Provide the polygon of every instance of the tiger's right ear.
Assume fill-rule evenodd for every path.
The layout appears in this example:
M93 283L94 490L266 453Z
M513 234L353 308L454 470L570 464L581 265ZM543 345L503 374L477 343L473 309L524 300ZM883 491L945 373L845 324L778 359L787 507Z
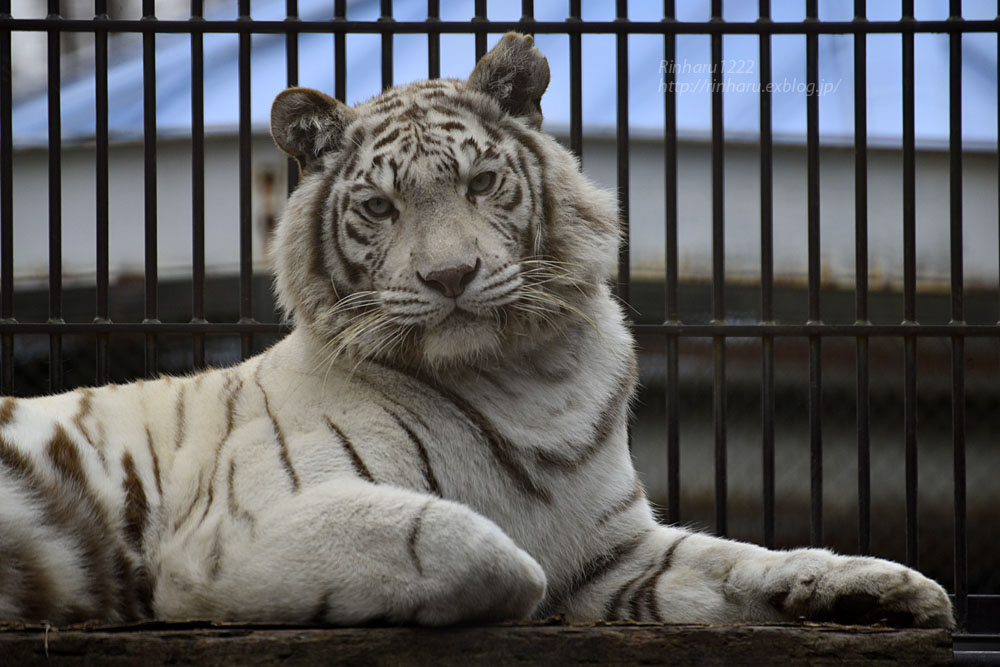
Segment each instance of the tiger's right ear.
M309 88L293 87L283 91L276 97L271 110L271 130L272 136L279 149L296 159L303 174L310 172L317 167L322 156L340 146L346 128L356 117L356 111L322 92Z

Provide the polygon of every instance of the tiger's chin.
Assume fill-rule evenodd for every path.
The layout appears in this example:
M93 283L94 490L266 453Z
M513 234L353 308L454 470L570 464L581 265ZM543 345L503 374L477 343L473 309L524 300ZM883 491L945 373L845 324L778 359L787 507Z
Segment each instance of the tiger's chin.
M456 312L432 327L425 329L422 338L422 354L424 363L432 367L452 367L473 364L478 361L495 357L500 350L501 340L495 320L468 315L462 312Z

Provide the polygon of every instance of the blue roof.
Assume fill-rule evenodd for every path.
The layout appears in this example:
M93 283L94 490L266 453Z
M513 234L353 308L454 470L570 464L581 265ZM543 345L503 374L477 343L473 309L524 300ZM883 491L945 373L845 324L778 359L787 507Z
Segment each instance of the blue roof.
M966 34L962 41L962 130L965 146L994 149L997 139L997 34ZM948 35L919 34L915 35L915 133L919 146L946 145L948 138ZM901 36L871 34L867 40L868 135L870 143L894 145L901 141ZM853 37L847 34L819 36L820 130L825 142L838 143L854 136ZM751 139L759 135L758 36L728 35L723 42L727 87L724 97L725 129L728 137ZM655 35L629 36L629 125L635 135L659 136L663 130L663 38ZM165 136L190 133L190 39L188 35L162 34L156 37L157 130ZM799 87L805 82L805 39L802 35L773 36L773 132L778 139L802 141L806 130L806 97ZM707 136L710 131L710 39L704 35L678 35L676 60L678 131L681 136ZM233 132L238 120L237 35L204 35L205 124L208 132ZM113 41L109 74L109 131L113 139L141 138L143 128L141 47L135 38ZM606 134L615 128L615 36L586 34L583 38L583 117L585 134ZM251 118L256 129L266 129L271 100L285 85L285 36L259 34L252 37ZM536 42L551 63L552 82L543 103L547 128L559 132L569 127L568 38L564 35L537 35ZM63 139L70 142L95 136L94 75L85 69L64 80L61 93ZM379 35L347 35L347 99L352 104L378 94L381 82ZM304 34L299 37L299 84L333 92L333 41L330 35ZM47 135L47 98L43 92L16 100L12 120L16 145L45 144ZM394 82L402 83L427 77L427 38L423 35L397 35L394 39ZM474 65L472 35L441 36L441 76L465 78ZM800 21L805 17L801 0L774 0L771 14L776 21ZM821 20L850 20L854 0L827 0L820 4ZM422 0L396 0L393 13L397 20L424 20L427 4ZM442 0L442 20L467 20L473 13L472 0ZM323 0L299 0L300 17L311 20L329 20L332 4ZM376 0L355 0L348 5L348 18L369 21L378 18L379 4ZM708 20L710 0L678 3L678 20ZM254 0L254 19L282 19L284 0ZM538 20L564 20L566 2L541 0L535 2ZM917 19L947 18L948 0L917 2ZM756 3L727 3L725 20L755 21ZM613 19L614 3L585 3L584 21ZM659 21L659 3L631 3L631 20ZM491 3L490 20L518 20L519 3ZM869 3L871 19L898 20L898 3ZM966 1L965 18L992 19L991 3ZM211 18L233 18L224 13ZM490 34L490 45L500 37Z

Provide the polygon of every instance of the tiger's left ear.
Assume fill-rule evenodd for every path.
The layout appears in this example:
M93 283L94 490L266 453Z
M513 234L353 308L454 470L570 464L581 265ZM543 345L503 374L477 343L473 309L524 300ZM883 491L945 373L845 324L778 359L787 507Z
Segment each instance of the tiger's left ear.
M505 35L492 50L481 58L468 80L467 85L494 98L507 113L521 118L537 129L542 124L541 98L549 83L550 73L547 60L534 45L532 36L510 32Z
M271 112L271 133L276 144L283 152L296 159L302 172L308 173L317 167L323 155L340 147L346 129L356 117L356 112L351 108L321 92L310 88L293 87L282 91L273 102Z

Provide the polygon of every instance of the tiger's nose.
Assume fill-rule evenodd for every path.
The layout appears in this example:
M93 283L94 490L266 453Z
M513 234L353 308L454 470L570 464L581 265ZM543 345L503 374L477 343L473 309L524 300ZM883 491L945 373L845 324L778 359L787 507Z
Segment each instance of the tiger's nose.
M446 297L455 298L459 296L464 292L465 288L478 272L481 262L477 259L475 267L465 264L445 269L433 271L425 275L416 272L422 282L441 293Z

